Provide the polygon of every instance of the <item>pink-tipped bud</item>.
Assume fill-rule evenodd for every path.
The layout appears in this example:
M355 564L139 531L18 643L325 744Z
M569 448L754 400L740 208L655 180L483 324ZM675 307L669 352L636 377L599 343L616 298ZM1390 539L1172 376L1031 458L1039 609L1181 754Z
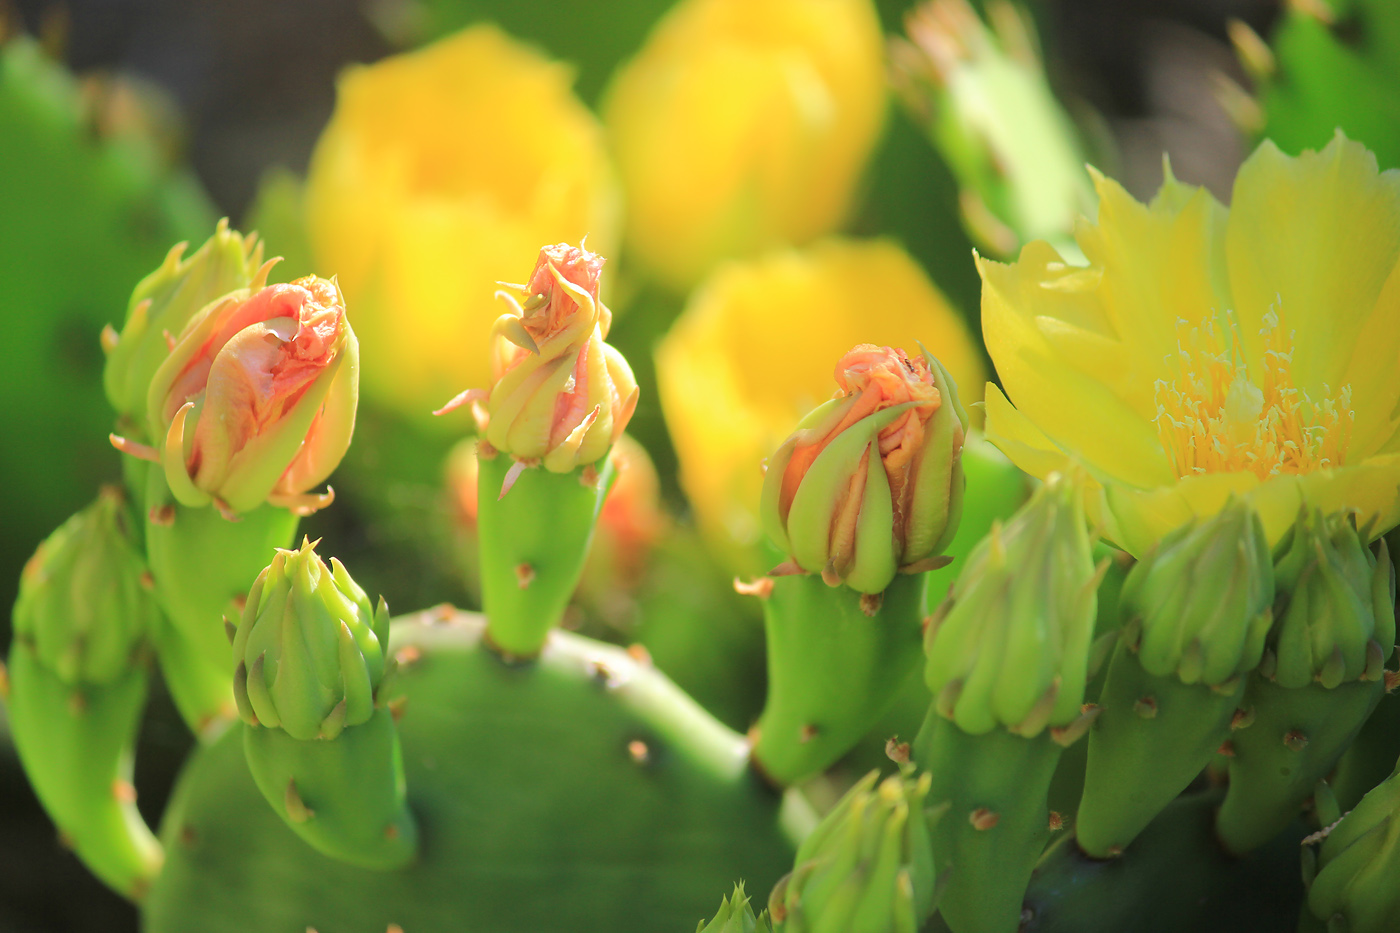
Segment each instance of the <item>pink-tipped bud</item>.
M538 462L550 471L562 473L599 460L622 434L635 408L638 395L637 383L624 357L604 341L611 324L611 313L599 298L599 280L604 258L581 247L560 244L543 248L521 299L502 291L512 310L498 319L492 329L492 364L496 382L476 411L484 438L496 449L522 461ZM450 402L442 412L468 401L480 401L483 393L469 390Z
M174 497L187 507L214 503L225 513L245 512L266 503L310 512L330 499L306 492L326 479L343 458L353 432L358 392L358 345L347 319L341 294L335 282L309 275L294 282L235 291L203 311L187 325L152 381L147 402L150 434L158 443L158 455Z

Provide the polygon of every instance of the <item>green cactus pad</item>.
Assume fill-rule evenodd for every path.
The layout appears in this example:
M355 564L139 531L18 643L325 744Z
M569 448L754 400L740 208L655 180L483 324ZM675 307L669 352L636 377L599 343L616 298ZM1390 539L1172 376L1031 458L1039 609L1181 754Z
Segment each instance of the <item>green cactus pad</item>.
M198 752L183 777L162 826L168 861L146 904L146 933L301 931L310 926L325 933L382 933L391 922L412 933L440 930L604 932L694 929L697 918L714 916L713 894L742 876L754 890L766 891L792 864L794 848L780 827L781 800L748 770L743 738L719 725L657 672L619 649L561 632L552 633L537 660L512 666L483 646L481 618L447 611L399 620L390 639L400 668L381 696L399 717L409 802L421 831L421 858L404 871L374 872L340 863L311 850L268 806L245 766L242 741L236 730Z
M610 459L606 456L599 461L596 483L583 483L584 469L557 474L538 467L521 469L505 495L501 495L509 472L518 465L512 457L498 452L494 457L480 456L478 503L482 597L491 641L509 656L528 657L539 651L551 628L557 624L577 586L598 514L616 475Z
M1019 927L1023 898L1033 869L1050 837L1047 792L1062 750L1047 731L1028 739L998 728L982 735L970 735L932 708L913 748L914 760L934 777L928 800L949 803L948 810L932 829L935 864L940 878L948 878L938 909L952 933L1016 933Z
M767 703L758 724L754 757L768 776L785 785L822 771L851 749L888 710L920 661L923 574L896 576L872 617L861 606L866 597L847 586L830 587L817 575L797 575L774 578L772 592L764 601L768 652L769 685Z
M117 892L132 899L142 898L162 864L162 849L136 810L131 779L131 749L145 702L148 673L146 665L133 665L121 676L106 684L76 686L65 682L47 668L29 648L17 642L9 656L10 689L7 706L10 730L29 780L63 838L95 875Z
M1245 853L1269 841L1297 818L1301 806L1312 794L1316 783L1330 772L1357 735L1384 692L1380 681L1353 681L1329 690L1316 683L1300 688L1283 688L1256 674L1250 678L1243 705L1256 711L1253 724L1237 733L1232 741L1234 754L1229 763L1230 788L1218 815L1218 830L1221 841L1232 852Z
M1068 834L1049 850L1037 866L1024 900L1022 933L1276 933L1293 930L1303 893L1298 868L1298 842L1305 832L1302 822L1247 858L1236 858L1222 851L1215 838L1212 816L1222 797L1218 790L1180 796L1161 813L1119 858L1104 860L1088 857Z
M1080 847L1089 855L1103 859L1123 850L1150 821L1200 774L1229 735L1231 722L1245 689L1243 677L1224 693L1201 684L1184 684L1174 673L1159 677L1144 670L1136 654L1120 643L1112 658L1098 704L1102 708L1089 735L1085 784L1076 819Z
M229 645L223 619L240 617L236 600L243 597L278 547L289 547L300 519L290 511L266 505L240 515L237 522L225 520L214 507L190 508L174 502L159 466L146 466L145 529L148 563L157 584L157 597L170 623L156 639L161 665L177 707L196 735L211 737L217 724L235 717Z

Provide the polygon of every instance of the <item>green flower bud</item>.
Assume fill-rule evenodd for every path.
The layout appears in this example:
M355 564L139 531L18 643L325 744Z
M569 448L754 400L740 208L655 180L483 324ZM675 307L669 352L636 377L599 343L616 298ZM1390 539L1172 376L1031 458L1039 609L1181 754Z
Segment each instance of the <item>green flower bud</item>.
M696 933L771 933L772 928L766 912L756 917L753 911L750 899L744 890L744 882L739 882L735 887L732 897L724 898L717 914L707 923L702 920L697 928Z
M785 933L915 933L930 916L935 906L935 872L928 817L923 807L932 781L927 772L917 778L893 775L877 784L878 772L871 772L854 786L802 844L797 853L794 871L778 883L771 896L768 909Z
M953 382L941 364L926 352L912 360L901 350L865 344L852 349L836 366L839 395L811 412L772 458L764 481L760 511L766 533L802 572L819 573L830 586L845 584L861 593L878 594L899 574L922 572L940 564L936 557L952 538L960 520L964 482L960 458L968 422Z
M1346 922L1337 928L1353 933L1386 933L1400 928L1400 886L1395 883L1400 874L1400 771L1399 767L1396 773L1366 794L1359 804L1334 825L1324 828L1325 835L1317 854L1317 871L1308 893L1308 906L1317 917L1329 922L1341 916Z
M1135 633L1138 660L1144 670L1155 676L1175 675L1185 684L1219 685L1258 666L1272 619L1274 568L1261 521L1243 500L1235 499L1215 516L1172 533L1131 570L1120 598L1128 626L1140 626Z
M1298 688L1316 681L1329 689L1346 682L1378 679L1395 643L1395 574L1383 539L1379 556L1367 547L1351 513L1341 512L1326 517L1317 509L1305 511L1278 549L1276 572L1281 610L1271 645L1277 661L1270 660L1264 673L1284 688Z
M103 378L107 397L119 414L129 417L134 425L144 426L148 390L153 376L170 351L169 336L179 335L196 313L223 294L248 286L262 262L262 245L253 234L246 237L228 227L227 219L219 221L214 234L192 256L181 259L187 244L181 243L170 250L161 266L141 281L134 290L120 335L109 324L103 334L103 345L108 354Z
M16 640L28 646L40 662L67 684L104 684L114 682L131 668L133 653L158 624L159 610L152 594L149 573L130 539L129 514L123 493L118 487L105 487L94 503L75 515L43 542L24 568L13 618Z
M970 554L949 595L925 630L926 681L935 698L935 710L971 735L986 734L999 725L1023 737L1035 737L1048 726L1066 726L1080 716L1084 696L1090 640L1096 615L1097 579L1079 485L1065 477L1054 474L1004 526L997 524Z
M385 672L389 617L383 598L376 609L339 561L332 557L330 569L313 549L315 544L305 539L298 551L278 549L271 564L258 576L251 589L233 643L235 666L234 692L241 717L250 724L279 728L295 739L335 738L344 728L368 721L374 710L374 697Z

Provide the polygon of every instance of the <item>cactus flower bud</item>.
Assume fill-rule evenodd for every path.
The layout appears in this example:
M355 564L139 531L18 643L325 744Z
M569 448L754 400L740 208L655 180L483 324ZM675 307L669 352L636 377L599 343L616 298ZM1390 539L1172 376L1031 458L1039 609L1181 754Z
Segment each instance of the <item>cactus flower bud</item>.
M244 721L282 729L296 739L334 738L343 728L365 722L374 710L374 695L385 672L389 616L383 598L376 608L338 560L332 557L330 567L314 552L314 544L305 539L298 550L278 549L271 563L253 583L234 639L235 697Z
M26 564L13 617L16 640L28 646L39 660L67 684L100 684L115 681L131 668L133 654L159 622L159 613L142 560L129 537L127 504L120 488L107 486L92 505L76 514L44 541Z
M836 366L837 396L808 415L769 462L759 511L768 534L802 571L821 574L830 586L844 583L861 593L882 593L898 572L913 573L930 569L958 526L963 490L961 452L967 425L953 382L939 362L926 352L911 360L902 350L863 344L848 352Z
M543 248L527 284L517 288L524 294L523 303L504 291L498 292L513 308L498 319L492 329L494 384L478 417L483 435L494 448L512 455L517 461L540 463L551 472L564 473L599 460L623 432L635 409L639 391L627 360L604 341L611 326L611 313L599 296L599 281L604 258L583 248L560 244ZM438 415L481 397L480 391L469 390L454 398Z
M786 933L821 933L858 930L864 933L900 933L920 929L933 912L935 901L935 868L925 804L932 780L926 772L917 778L898 775L887 777L877 785L878 772L871 772L854 786L799 847L793 872L780 881L771 895L768 909Z
M717 914L707 923L702 920L695 933L771 933L772 928L766 912L756 917L751 906L751 898L745 893L743 881L735 885L732 896L724 898Z
M382 596L376 608L338 560L332 559L330 568L315 552L313 543L306 540L296 551L281 549L252 586L233 640L235 699L244 722L244 751L253 779L270 805L300 837L323 854L363 867L385 869L403 866L415 856L417 841L416 824L406 804L402 755L392 713L375 702L386 668L390 616Z
M132 775L132 750L140 725L150 667L141 647L161 620L142 563L128 535L126 506L120 490L109 488L44 541L24 569L13 617L15 636L9 655L6 715L16 751L38 798L72 849L101 880L124 896L140 899L160 868L163 851L136 809Z
M1308 891L1307 904L1315 916L1325 922L1341 916L1345 922L1337 928L1353 933L1384 933L1400 928L1400 887L1395 883L1400 871L1400 767L1397 772L1365 795L1358 805L1334 825L1327 827L1317 854L1317 871Z
M358 390L358 345L347 319L336 283L309 275L290 284L262 285L269 267L264 265L250 289L237 291L211 305L189 323L152 379L147 402L150 435L157 443L156 451L138 451L131 443L113 439L124 449L158 458L174 498L187 507L215 503L226 516L255 508L265 501L305 513L327 505L330 495L307 495L307 490L325 480L343 457L353 431Z
M979 736L1001 726L1027 738L1038 734L1048 726L1065 726L1079 716L1086 680L1089 641L1095 618L1097 581L1079 487L1061 475L1049 479L1005 526L996 526L969 556L946 601L938 609L925 633L926 679L939 712L968 733Z
M187 244L181 243L171 249L160 267L139 282L132 295L121 334L109 325L102 336L107 355L103 378L108 399L119 414L129 417L134 424L145 426L147 394L153 376L170 351L169 336L181 333L191 319L211 302L228 293L249 286L262 262L262 244L255 235L244 236L228 227L227 219L220 221L213 235L189 257L181 259Z
M1274 569L1262 522L1245 500L1233 499L1220 513L1169 534L1130 572L1119 599L1126 619L1097 703L1101 709L1089 738L1087 767L1076 829L1080 849L1100 859L1124 850L1150 822L1199 775L1233 731L1248 672L1258 665L1273 615Z
M1340 513L1325 517L1319 510L1304 513L1280 547L1277 569L1280 596L1287 595L1274 642L1278 662L1271 679L1286 688L1300 687L1316 681L1328 688L1359 679L1376 680L1396 641L1394 571L1382 538L1379 559L1365 544L1350 513Z
M1350 746L1383 693L1384 664L1393 651L1396 631L1394 570L1383 539L1377 555L1366 545L1367 530L1358 531L1352 511L1326 514L1306 507L1275 550L1276 620L1261 663L1249 681L1243 705L1254 710L1254 723L1234 737L1228 794L1217 815L1217 833L1228 850L1240 855L1271 840L1291 822L1318 782L1332 771L1343 752Z

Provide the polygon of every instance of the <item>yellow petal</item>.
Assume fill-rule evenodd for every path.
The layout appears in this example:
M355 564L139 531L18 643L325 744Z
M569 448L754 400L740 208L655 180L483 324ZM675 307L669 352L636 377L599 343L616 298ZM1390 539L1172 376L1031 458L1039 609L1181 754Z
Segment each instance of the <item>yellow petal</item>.
M1079 457L1099 479L1108 477L1137 486L1147 487L1172 482L1174 475L1148 415L1136 410L1109 387L1062 356L1027 311L1043 312L1048 303L1057 310L1063 307L1042 284L1040 273L1047 270L1053 251L1044 243L1033 243L1023 250L1021 263L1005 265L978 258L978 267L983 279L983 335L1007 393L1023 414L1058 447Z
M989 382L986 387L985 406L985 437L1000 450L1022 471L1042 479L1052 472L1063 470L1069 462L1067 457L1028 419L1011 404L995 384Z
M1231 494L1245 494L1259 486L1261 481L1251 472L1234 472L1193 476L1170 484L1148 489L1135 489L1119 485L1110 485L1106 491L1107 505L1117 524L1117 544L1136 556L1142 557L1164 535L1199 516L1214 514L1222 508Z
M1283 327L1294 334L1291 372L1294 383L1317 400L1326 385L1336 392L1346 377L1359 337L1400 257L1400 172L1378 173L1375 157L1361 145L1339 134L1320 152L1307 151L1294 159L1266 140L1242 166L1236 180L1227 231L1227 253L1230 282L1247 361L1252 371L1261 363L1263 318L1273 306L1280 310ZM1395 329L1396 292L1391 291L1388 314ZM1394 368L1394 352L1387 365Z

